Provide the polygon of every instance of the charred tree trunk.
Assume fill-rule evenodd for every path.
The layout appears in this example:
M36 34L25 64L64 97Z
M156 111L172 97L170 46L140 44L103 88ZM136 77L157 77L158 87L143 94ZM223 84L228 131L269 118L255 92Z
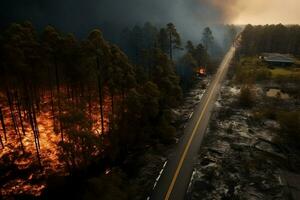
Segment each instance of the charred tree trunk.
M121 92L121 113L118 117L118 121L120 121L122 119L123 121L125 114L125 97L126 99L125 94L125 89L123 88Z
M115 115L114 110L114 95L115 94L111 93L111 113L112 113L111 118L111 122L110 123L111 125L110 129L113 130L114 128L114 119Z
M40 149L39 145L39 141L36 130L36 126L34 122L33 116L31 108L31 106L30 106L28 114L29 119L31 127L33 132L35 147L38 160L40 166L42 166L41 161L41 159L39 149Z
M31 97L28 89L26 80L24 79L25 103L27 111L27 113L30 124L33 134L35 146L38 162L40 167L42 167L40 154L39 149L39 142L38 135L36 131L36 124L34 122L33 116L32 112L33 113L32 109L34 109L34 104Z
M11 117L12 119L13 125L15 132L18 137L23 155L25 152L24 145L23 145L21 133L20 133L18 125L15 117L13 105L13 100L11 95L9 91L9 89L7 89L7 97L9 105Z
M2 112L2 108L0 105L0 116L1 124L3 120ZM4 147L4 145L3 140L0 132L0 142L3 149ZM5 125L3 128L3 124L2 124L2 128L4 133L5 139L6 137L6 132L5 127L4 129Z
M50 100L51 108L53 123L53 130L54 130L56 125L55 114L54 106L53 93L52 86L50 89Z
M3 132L4 134L4 138L6 142L7 140L6 127L4 122L4 118L2 110L2 108L0 105L0 119L2 127Z
M21 112L20 99L17 92L16 93L16 104L17 108L20 121L22 131L23 135L26 135L26 132L24 127L23 118Z
M33 119L35 130L36 137L37 143L38 148L40 149L39 134L39 130L37 121L36 117L36 113L35 108L33 102L32 105L32 113Z
M90 91L88 95L88 104L89 118L92 119L92 103L91 90L88 91Z
M100 65L100 61L98 57L97 58L97 63L98 75L97 80L98 78L98 88L99 96L100 112L101 128L101 134L104 134L104 120L103 103L103 89L101 76L100 72L101 74Z
M76 94L74 86L75 85L71 86L70 85L71 97L71 101L75 107L76 104L76 99L75 92Z
M53 130L55 126L56 125L55 116L54 104L53 95L53 86L52 82L51 77L50 67L48 67L48 77L49 81L50 93L50 99L51 109L53 121Z
M34 97L33 97L36 107L37 112L40 112L40 95L38 90L36 86L36 83L34 83L33 91Z
M2 147L3 149L4 147L4 145L1 134L0 135L0 143Z
M55 74L56 84L57 94L61 93L60 92L60 82L58 70L58 65L56 55L54 59L55 61Z
M58 109L59 113L59 117L61 116L61 112L60 97L60 82L58 69L58 65L56 55L54 59L55 61L55 73L56 81L57 97ZM62 123L60 119L59 120L59 124L61 135L61 140L63 143L64 139L63 132Z

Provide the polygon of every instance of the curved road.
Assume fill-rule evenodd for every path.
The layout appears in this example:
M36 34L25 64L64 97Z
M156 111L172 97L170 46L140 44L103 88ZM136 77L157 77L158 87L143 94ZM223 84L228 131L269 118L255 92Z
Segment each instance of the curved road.
M150 198L152 200L182 200L184 199L193 169L194 161L197 157L198 151L202 142L209 120L214 105L219 92L220 86L225 76L231 61L235 53L236 49L233 45L225 56L214 78L198 106L195 109L193 115L189 121L184 131L184 134L173 153L168 158L168 162L156 185Z

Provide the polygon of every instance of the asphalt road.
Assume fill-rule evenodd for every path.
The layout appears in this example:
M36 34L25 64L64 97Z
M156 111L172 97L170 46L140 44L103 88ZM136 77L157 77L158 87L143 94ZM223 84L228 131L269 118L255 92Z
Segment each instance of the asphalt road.
M192 116L184 130L184 134L172 154L168 157L168 161L156 185L150 198L152 200L184 200L193 169L193 165L196 158L204 136L215 102L219 92L220 87L228 69L230 63L235 53L235 47L232 47L225 56L220 66L204 96L202 97L201 101L195 109Z

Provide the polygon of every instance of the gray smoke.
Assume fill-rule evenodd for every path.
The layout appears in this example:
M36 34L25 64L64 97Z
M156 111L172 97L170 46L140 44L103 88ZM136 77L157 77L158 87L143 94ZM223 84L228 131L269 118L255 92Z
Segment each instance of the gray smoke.
M169 22L173 22L177 26L178 30L184 37L195 41L199 39L204 26L218 27L219 24L227 23L229 19L225 6L216 6L213 0L84 0L5 0L0 7L1 27L5 26L12 22L21 22L25 20L31 20L36 27L41 28L49 24L56 26L60 30L67 32L73 32L80 37L85 36L90 29L96 27L102 28L106 37L113 38L115 33L127 26L132 26L136 24L142 24L148 21L157 25L163 25ZM213 28L217 35L219 29Z

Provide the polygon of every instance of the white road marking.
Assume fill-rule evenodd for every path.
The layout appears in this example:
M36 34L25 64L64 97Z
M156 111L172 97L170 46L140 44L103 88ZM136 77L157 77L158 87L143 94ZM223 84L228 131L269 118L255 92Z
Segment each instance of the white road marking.
M161 175L163 173L164 169L163 167L162 169L161 169L159 174Z
M189 117L189 119L191 119L194 113L195 112L192 112Z
M157 182L155 182L153 188L154 190L155 186L156 188Z
M156 182L158 182L161 176L161 174L156 178Z
M164 169L168 161L165 161L164 165L163 166Z
M203 118L205 113L206 112L209 105L210 100L212 99L214 94L216 95L214 92L218 85L220 85L220 81L222 77L225 73L225 69L229 66L229 63L234 55L235 51L235 47L232 47L226 55L223 60L217 73L216 72L216 77L212 83L213 85L210 86L211 88L210 92L209 92L202 111L195 126L189 139L185 147L180 159L174 175L168 189L165 198L164 196L164 200L169 200L170 196L172 192L176 181L183 164L184 161L190 147L194 138L199 125Z
M168 161L165 161L162 168L159 173L158 177L157 177L155 182L153 186L153 190L154 190L159 180L160 179L163 172L166 166ZM149 200L150 198L149 196L149 199L148 198L146 199Z

